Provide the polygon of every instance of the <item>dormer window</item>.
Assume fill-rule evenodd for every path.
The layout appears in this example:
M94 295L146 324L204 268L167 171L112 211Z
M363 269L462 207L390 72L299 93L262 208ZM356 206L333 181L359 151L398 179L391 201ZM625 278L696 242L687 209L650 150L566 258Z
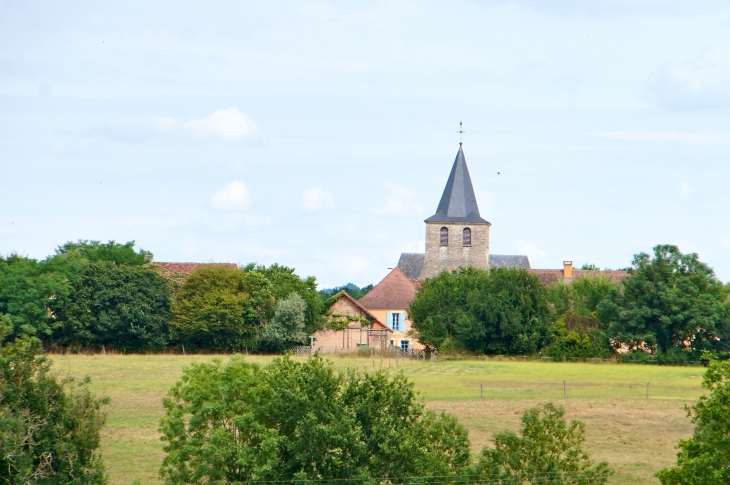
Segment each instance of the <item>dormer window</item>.
M463 246L471 246L471 229L469 228L464 228L463 231Z
M448 246L448 228L444 227L442 227L440 231L440 245L443 246Z

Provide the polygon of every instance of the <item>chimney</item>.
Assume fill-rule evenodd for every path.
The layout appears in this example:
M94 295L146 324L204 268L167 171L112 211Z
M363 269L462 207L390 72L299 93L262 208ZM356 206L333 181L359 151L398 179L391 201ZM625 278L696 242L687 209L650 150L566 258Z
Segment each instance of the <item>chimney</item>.
M573 270L572 265L573 265L572 261L564 261L563 264L564 265L563 272L563 277L565 282L568 283L572 282L572 274Z

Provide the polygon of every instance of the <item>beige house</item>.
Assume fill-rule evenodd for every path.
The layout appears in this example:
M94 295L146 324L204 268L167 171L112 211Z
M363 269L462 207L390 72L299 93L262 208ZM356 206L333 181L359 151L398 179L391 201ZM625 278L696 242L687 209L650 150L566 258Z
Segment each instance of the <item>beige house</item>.
M364 347L384 348L388 346L393 332L374 315L348 294L343 291L338 294L335 302L327 309L328 319L325 328L316 332L312 337L312 350L326 352L356 350L357 348Z
M380 321L384 322L391 333L389 337L388 346L396 347L404 351L423 349L424 346L408 333L412 328L407 312L411 301L413 300L421 281L409 279L400 268L396 267L376 286L357 302L365 308Z

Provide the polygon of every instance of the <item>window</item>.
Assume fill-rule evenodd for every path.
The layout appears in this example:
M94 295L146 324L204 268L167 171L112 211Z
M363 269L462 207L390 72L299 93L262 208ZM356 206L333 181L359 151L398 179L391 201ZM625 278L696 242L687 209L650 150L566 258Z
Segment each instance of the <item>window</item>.
M463 246L471 246L471 229L469 228L464 228L463 233Z
M395 312L393 313L392 314L392 323L391 328L395 331L400 331L400 313Z
M394 345L394 341L392 338L390 341L390 346L393 347Z
M444 227L442 227L440 231L440 245L443 246L448 246L448 228Z
M401 351L407 352L410 348L410 344L409 340L401 340L400 343Z

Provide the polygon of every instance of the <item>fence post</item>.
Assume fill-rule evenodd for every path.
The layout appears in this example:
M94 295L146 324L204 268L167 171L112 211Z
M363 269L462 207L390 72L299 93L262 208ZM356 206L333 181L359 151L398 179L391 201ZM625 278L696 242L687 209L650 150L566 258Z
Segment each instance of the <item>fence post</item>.
M648 400L649 397L649 383L647 383L646 392L646 396Z
M567 383L565 379L564 382L564 398L567 398Z
M480 399L483 399L483 384L480 384Z

